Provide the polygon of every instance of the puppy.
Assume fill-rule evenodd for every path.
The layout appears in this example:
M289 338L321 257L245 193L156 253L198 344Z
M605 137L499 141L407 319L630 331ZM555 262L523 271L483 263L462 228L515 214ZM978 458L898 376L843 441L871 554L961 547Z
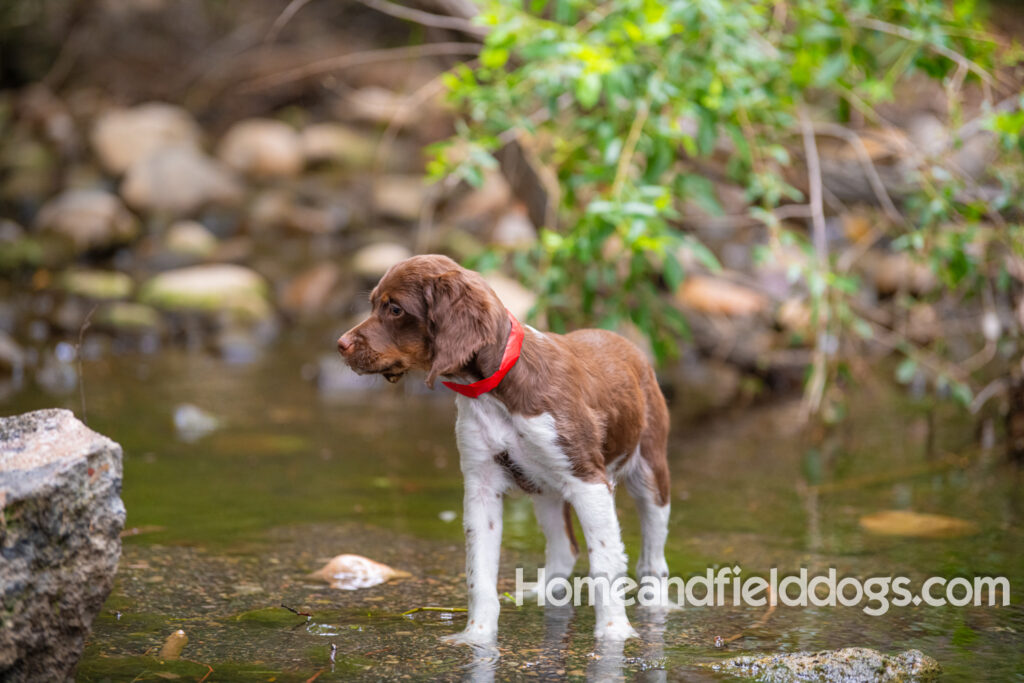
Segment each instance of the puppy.
M611 581L627 572L627 560L614 507L614 485L622 480L637 505L644 537L636 570L639 577L668 577L664 551L670 507L667 460L668 411L653 371L641 352L625 338L605 330L582 330L563 335L540 332L515 320L479 274L465 269L443 255L422 255L407 259L390 268L370 295L372 311L368 318L339 338L338 350L355 373L376 373L395 383L411 369L425 370L430 388L439 377L456 394L456 436L464 482L464 521L469 608L467 628L447 639L470 644L494 644L497 634L499 602L496 588L502 528L503 493L515 486L532 496L535 513L546 538L546 577L570 577L579 553L571 522L570 506L576 513L585 536L591 576ZM621 596L597 591L595 635L600 639L622 640L637 635L628 622Z

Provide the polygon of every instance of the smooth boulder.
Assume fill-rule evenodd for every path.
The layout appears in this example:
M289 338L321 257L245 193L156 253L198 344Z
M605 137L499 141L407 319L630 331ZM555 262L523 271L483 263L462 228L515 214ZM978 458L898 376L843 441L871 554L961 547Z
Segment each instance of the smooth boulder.
M3 610L0 622L0 681L68 680L72 677L93 621L111 589L121 550L120 533L124 526L125 509L120 497L122 478L122 450L118 444L84 426L69 410L49 409L0 419L0 598Z

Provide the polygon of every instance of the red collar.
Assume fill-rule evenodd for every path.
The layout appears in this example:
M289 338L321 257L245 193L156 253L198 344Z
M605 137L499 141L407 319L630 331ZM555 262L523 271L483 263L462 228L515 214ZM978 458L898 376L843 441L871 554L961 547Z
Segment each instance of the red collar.
M511 327L507 343L498 370L490 376L470 384L462 384L444 381L443 384L454 391L470 398L476 398L483 394L491 391L497 387L505 376L517 362L519 358L524 338L524 331L522 326L512 313L508 311Z

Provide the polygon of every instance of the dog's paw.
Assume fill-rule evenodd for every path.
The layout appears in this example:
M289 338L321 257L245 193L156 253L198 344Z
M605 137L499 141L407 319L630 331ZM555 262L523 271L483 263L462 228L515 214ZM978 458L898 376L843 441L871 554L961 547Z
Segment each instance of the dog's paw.
M628 620L611 620L605 623L597 625L595 629L595 637L601 641L624 641L633 638L639 638L637 631L632 627Z
M456 645L467 645L476 648L496 648L496 632L486 630L466 628L468 629L448 635L440 637L441 642Z

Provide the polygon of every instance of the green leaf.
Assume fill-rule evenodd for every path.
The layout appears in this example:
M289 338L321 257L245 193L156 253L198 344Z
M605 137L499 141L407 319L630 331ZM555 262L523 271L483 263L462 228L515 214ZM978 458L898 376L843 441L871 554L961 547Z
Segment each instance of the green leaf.
M601 78L600 74L593 72L588 72L578 79L575 92L577 100L582 108L589 110L595 106L600 98L601 88Z

